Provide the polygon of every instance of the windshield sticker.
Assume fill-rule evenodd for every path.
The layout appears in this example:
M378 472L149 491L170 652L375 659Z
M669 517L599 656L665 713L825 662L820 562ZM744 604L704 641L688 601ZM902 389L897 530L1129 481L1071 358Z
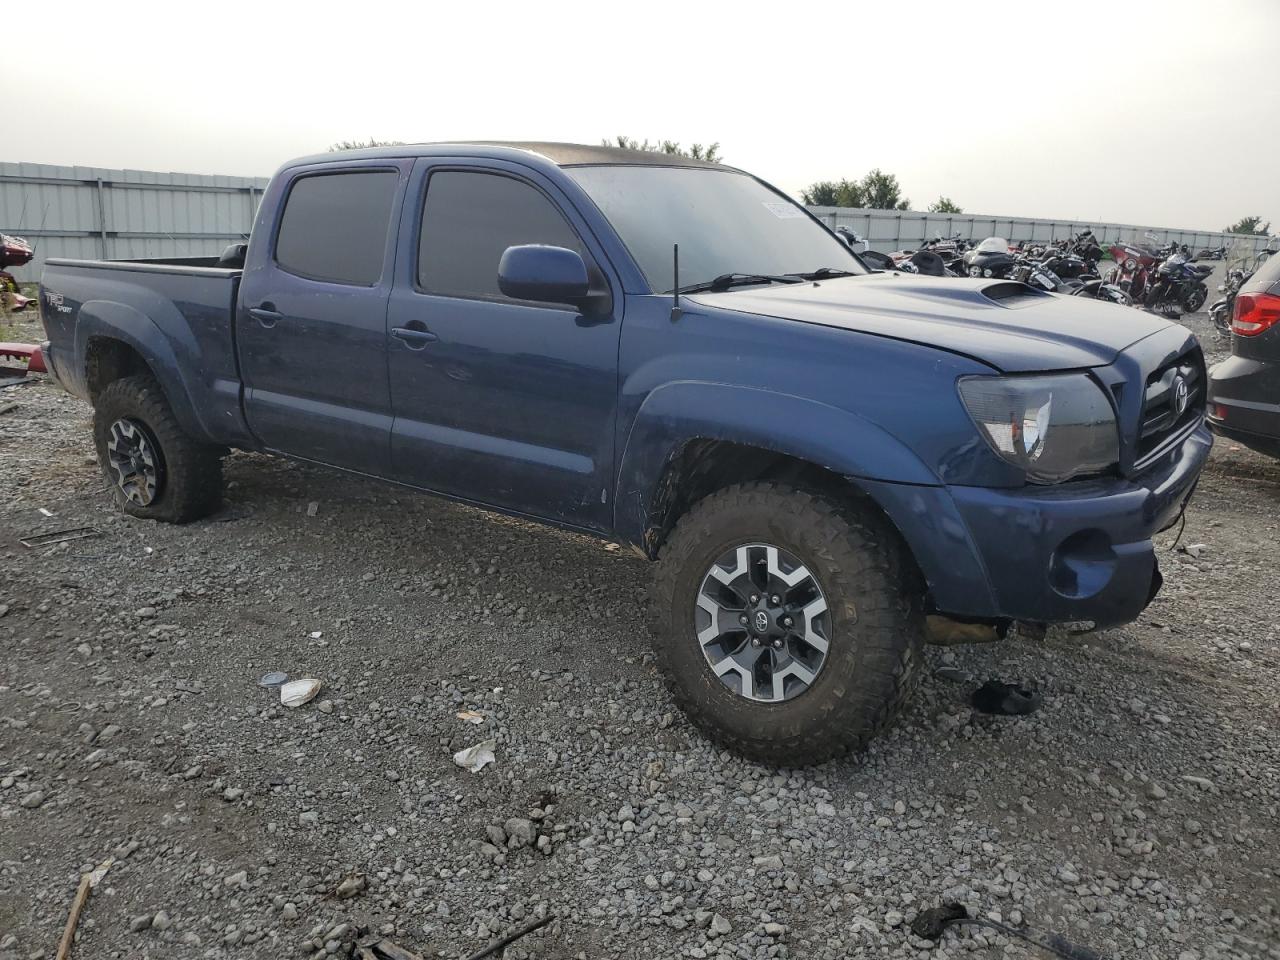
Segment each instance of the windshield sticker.
M764 201L763 204L772 214L780 219L804 218L806 214L804 210L792 204L784 202L776 202Z

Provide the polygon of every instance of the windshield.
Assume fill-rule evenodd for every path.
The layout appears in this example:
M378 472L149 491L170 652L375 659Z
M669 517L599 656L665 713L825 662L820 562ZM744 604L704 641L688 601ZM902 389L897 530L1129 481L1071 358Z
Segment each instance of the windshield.
M746 174L714 169L611 165L568 167L564 171L581 185L616 230L655 292L670 293L673 289L673 244L680 244L680 287L702 284L727 274L781 275L813 272L825 267L856 274L867 273L847 245L817 223L800 207Z

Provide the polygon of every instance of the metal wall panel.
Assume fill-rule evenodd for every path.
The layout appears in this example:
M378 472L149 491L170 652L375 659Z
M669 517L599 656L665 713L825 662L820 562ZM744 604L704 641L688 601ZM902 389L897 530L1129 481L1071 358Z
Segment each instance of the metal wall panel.
M106 258L209 256L218 254L230 243L247 237L267 179L0 162L0 231L26 237L36 248L36 258L28 266L13 271L21 282L35 281L47 257ZM1091 226L1103 246L1116 241L1142 241L1149 231L1162 242L1185 243L1195 249L1234 244L1235 253L1251 255L1266 248L1267 238L1241 237L1218 233L1107 223L823 207L809 208L831 227L846 226L869 240L870 248L886 252L917 247L931 236L957 234L976 241L996 234L1012 242L1060 240Z
M215 256L230 243L247 238L267 179L20 163L0 163L0 231L25 237L37 251L33 262L12 272L22 283L38 280L45 259L53 257L124 259L150 257Z

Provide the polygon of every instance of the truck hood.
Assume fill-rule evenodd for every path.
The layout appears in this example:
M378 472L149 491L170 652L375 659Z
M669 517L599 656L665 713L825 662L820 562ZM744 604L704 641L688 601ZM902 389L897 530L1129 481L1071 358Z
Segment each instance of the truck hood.
M976 359L1007 373L1084 368L1110 364L1125 347L1173 325L1168 321L1138 310L1086 298L1042 293L1022 284L1007 281L941 278L884 273L798 284L762 286L693 295L686 299L707 306L840 328L933 346Z

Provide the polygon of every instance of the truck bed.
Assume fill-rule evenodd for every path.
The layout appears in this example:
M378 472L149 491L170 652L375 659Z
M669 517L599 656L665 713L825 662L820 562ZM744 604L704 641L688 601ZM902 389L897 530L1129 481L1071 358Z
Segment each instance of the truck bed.
M249 438L240 406L240 384L235 356L234 317L241 270L213 266L218 258L183 258L168 260L123 260L119 261L52 259L46 262L41 282L41 306L49 342L47 357L55 376L72 392L89 400L93 388L89 374L93 358L95 336L121 338L146 361L175 405L175 412L195 437L210 443L242 444Z

